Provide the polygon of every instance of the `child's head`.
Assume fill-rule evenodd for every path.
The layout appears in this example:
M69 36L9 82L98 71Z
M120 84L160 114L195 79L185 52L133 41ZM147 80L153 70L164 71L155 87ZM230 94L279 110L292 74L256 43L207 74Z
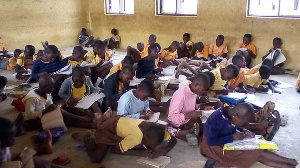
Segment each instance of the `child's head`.
M123 68L120 73L120 81L123 83L129 83L130 81L131 80L132 80L135 75L135 70L132 65L128 65L124 67Z
M81 88L85 82L85 71L83 67L77 66L72 70L72 76L73 84L75 88Z
M150 97L153 95L154 91L154 85L152 81L148 79L146 79L142 81L138 86L136 90L137 96L140 100L145 101Z
M225 69L224 73L221 74L221 78L224 80L228 81L229 80L234 79L238 76L239 72L239 68L235 65L233 64L229 64L231 65L228 65Z
M16 138L15 138L17 130L15 125L10 121L7 119L0 117L0 148L9 147L13 146L15 142Z
M253 107L249 104L245 103L241 103L234 107L233 108L233 112L231 116L230 115L231 121L232 123L237 126L243 126L250 123L254 122L254 112Z
M19 49L15 49L14 52L14 57L16 58L20 57L18 56L23 52Z
M133 57L129 55L130 56L125 56L123 60L122 61L122 66L124 67L128 65L133 66L134 64L134 58Z
M161 51L161 47L160 44L156 43L152 44L157 47L159 52Z
M137 44L137 48L141 53L144 49L144 43L142 42L138 42Z
M54 85L55 83L52 77L46 75L39 78L39 89L48 94L49 94L53 93L54 89Z
M82 47L80 46L75 46L73 50L72 56L75 61L83 61L84 59L84 51Z
M276 49L277 48L281 48L282 42L280 38L277 37L273 39L273 48Z
M3 76L0 76L0 94L2 92L7 83L7 78Z
M264 59L262 63L262 65L265 65L271 68L274 66L273 61L270 59Z
M222 45L224 41L224 36L222 35L218 35L216 40L216 44L218 47Z
M199 74L192 78L191 81L192 83L190 84L190 88L192 92L198 95L202 95L210 86L210 81L209 77L205 74L203 73L199 73Z
M119 34L118 33L117 29L113 28L111 31L111 34L115 35Z
M151 58L157 59L159 56L159 50L157 46L156 45L152 45L148 47L148 56L153 57Z
M151 34L149 37L148 42L150 45L153 45L156 41L157 36L155 34Z
M105 48L106 46L104 42L100 40L96 40L98 41L95 41L93 45L93 49L94 53L98 55L100 58L104 58L105 56Z
M190 39L190 34L188 33L184 33L183 35L183 39L184 43L187 43Z
M40 49L37 53L37 59L41 59L43 56L45 51L41 50Z
M196 49L200 52L202 52L203 48L204 48L204 44L202 42L198 42L197 44L196 42Z
M58 57L59 53L59 52L58 48L54 45L49 45L45 50L45 58L47 62L52 62Z
M82 28L81 33L82 35L86 35L87 33L85 28Z
M24 53L26 57L32 57L35 53L35 47L31 45L26 45L25 48Z
M271 68L269 66L263 65L262 65L259 70L259 73L261 77L261 79L269 79L269 78L271 74Z
M241 55L235 55L232 59L232 63L238 67L239 68L245 68L246 66L245 57Z
M205 74L209 77L210 83L210 87L214 85L215 81L215 77L213 73L209 71L207 71L203 73Z
M179 47L180 45L181 44L177 41L173 41L170 46L169 50L172 52L176 51Z
M246 46L247 45L251 42L252 38L251 34L245 34L243 38L243 42Z
M165 129L162 127L154 123L146 123L149 124L147 128L143 132L144 137L143 138L143 144L147 146L148 148L153 149L159 145L163 142L165 133Z

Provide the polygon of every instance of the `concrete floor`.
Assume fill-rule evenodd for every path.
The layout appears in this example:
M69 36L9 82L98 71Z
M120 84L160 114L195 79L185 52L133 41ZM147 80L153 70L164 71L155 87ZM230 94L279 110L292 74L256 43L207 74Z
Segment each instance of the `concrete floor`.
M282 115L287 115L289 118L287 126L281 127L273 140L277 143L278 147L277 153L286 157L295 158L300 159L300 146L298 145L300 137L299 126L300 128L300 108L299 110L300 102L300 94L295 91L295 88L287 88L282 94L278 95L256 93L256 100L251 102L261 105L270 100L276 102L276 109L280 111ZM80 143L71 138L71 133L79 131L83 131L86 129L76 128L70 128L69 131L62 136L61 140L54 145L54 154L41 156L46 159L53 159L61 155L65 155L70 157L70 162L65 166L69 168L120 168L142 168L147 166L138 165L136 161L139 157L131 156L123 156L112 154L109 152L104 160L101 164L95 164L91 163L87 155L84 151L76 149L76 145ZM166 168L197 168L204 166L206 160L200 153L198 147L194 147L188 146L185 142L178 140L177 145L167 154L171 158L171 162ZM0 116L7 118L13 121L17 116L18 112L10 104L14 98L9 95L8 99L0 103ZM23 136L17 138L16 145L11 148L13 153L21 152L24 147L34 147L31 142L31 136L38 132L28 132ZM296 81L296 76L288 75L279 75L277 76L272 76L271 79L295 85ZM20 84L21 82L16 80L11 76L12 72L4 71L0 70L0 74L7 77L9 81L7 86ZM116 51L114 62L114 64L121 60L126 54L124 51ZM72 48L65 48L60 50L64 56L69 56L72 52ZM164 102L172 95L173 91L166 91L166 95L163 99ZM256 162L252 167L255 168L266 167Z

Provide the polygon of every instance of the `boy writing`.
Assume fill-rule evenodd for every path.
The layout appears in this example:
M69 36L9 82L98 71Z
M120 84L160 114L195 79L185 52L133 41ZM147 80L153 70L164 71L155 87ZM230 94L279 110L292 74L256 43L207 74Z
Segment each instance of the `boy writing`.
M133 66L134 64L134 60L132 56L127 56L129 55L125 56L123 60L119 63L113 66L110 70L110 74L113 74L120 70L124 69L122 68L128 65Z
M191 58L194 59L202 59L207 60L208 58L209 49L208 46L203 45L203 43L201 42L199 42L195 44L193 49L191 53Z
M230 89L234 89L238 87L237 91L242 92L248 92L245 89L243 84L245 80L245 73L244 69L246 66L245 57L241 55L235 55L232 60L232 63L238 67L239 68L239 72L238 76L234 79L229 80L228 84L228 88Z
M166 61L173 61L178 58L178 55L177 50L180 46L180 43L177 41L173 41L169 47L162 50L162 52L159 58L161 59L159 60Z
M137 49L133 48L132 46L128 46L127 49L127 54L128 56L132 56L133 57L135 62L137 62L142 58L144 58L147 54L144 50L144 43L142 42L138 42L137 45Z
M7 61L3 62L0 63L0 69L12 71L16 69L15 68L17 64L17 60L19 56L22 52L20 49L15 49L14 52L14 56Z
M239 72L239 68L235 65L231 64L224 68L220 67L219 67L215 69L210 71L213 73L215 77L215 81L214 85L210 87L210 90L224 90L224 87L228 80L234 79L238 76Z
M201 95L208 89L210 85L210 81L208 75L201 73L192 78L192 84L187 84L179 88L173 95L171 101L168 115L168 119L171 125L172 126L179 129L175 132L175 136L178 138L186 141L186 135L190 133L194 133L199 136L199 128L202 124L200 117L202 116L202 112L198 108L196 103L197 97Z
M91 45L92 45L94 37L91 35L92 36L87 35L86 29L84 28L82 28L81 33L78 38L79 40L79 44L83 46L87 47Z
M130 80L132 80L135 75L135 71L133 67L131 65L127 65L121 70L119 70L115 73L110 76L105 80L104 89L103 93L107 96L104 98L102 106L105 111L108 107L110 107L114 110L116 110L117 104L118 101L123 94L130 90L129 85Z
M36 56L34 56L35 52L35 47L31 45L26 45L25 47L25 51L19 55L18 59L17 60L17 64L15 70L17 73L16 78L20 80L26 78L23 75L23 74L28 72L29 69L33 69L34 60L36 60Z
M71 64L72 66L72 68L74 68L78 65L80 66L83 61L85 60L84 57L84 49L80 46L75 46L73 49L72 56L68 57L63 60L64 64L68 64L67 65Z
M227 56L228 50L226 44L222 43L224 42L224 36L222 35L218 35L215 43L211 44L209 48L209 56L211 59L214 58L221 57L225 58Z
M252 39L252 35L250 34L245 34L243 38L243 43L240 43L238 46L237 55L243 55L245 58L246 64L247 62L247 66L248 68L251 62L251 58L252 59L256 58L257 54L256 46L251 43Z
M148 55L149 56L145 57L138 62L138 68L137 66L136 76L137 78L141 78L156 79L157 77L158 72L155 69L156 59L159 58L159 50L157 46L153 45L152 45L147 48L148 54Z
M119 48L121 40L121 38L118 34L118 30L114 28L111 30L112 37L109 39L108 49L112 49Z

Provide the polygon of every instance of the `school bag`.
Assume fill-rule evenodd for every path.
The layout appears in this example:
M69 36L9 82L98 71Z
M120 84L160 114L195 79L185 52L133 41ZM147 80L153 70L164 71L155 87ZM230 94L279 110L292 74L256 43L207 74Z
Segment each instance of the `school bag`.
M13 100L11 104L13 106L19 111L21 112L25 112L25 105L22 100L23 100L23 99L26 95L26 94L18 98Z

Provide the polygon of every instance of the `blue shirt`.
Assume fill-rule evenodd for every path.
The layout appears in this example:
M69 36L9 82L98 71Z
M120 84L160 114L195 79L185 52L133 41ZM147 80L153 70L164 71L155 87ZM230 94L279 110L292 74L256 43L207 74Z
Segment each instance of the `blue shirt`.
M226 110L224 106L222 106L210 115L205 124L204 130L204 134L207 138L207 142L209 146L219 146L224 145L224 144L233 142L233 133L237 132L237 128L231 125L231 121L229 119L228 111Z
M125 117L134 118L140 118L140 114L141 112L150 110L149 105L149 100L143 101L142 101L134 96L133 91L134 90L130 90L122 95L119 100L118 103L117 114Z

